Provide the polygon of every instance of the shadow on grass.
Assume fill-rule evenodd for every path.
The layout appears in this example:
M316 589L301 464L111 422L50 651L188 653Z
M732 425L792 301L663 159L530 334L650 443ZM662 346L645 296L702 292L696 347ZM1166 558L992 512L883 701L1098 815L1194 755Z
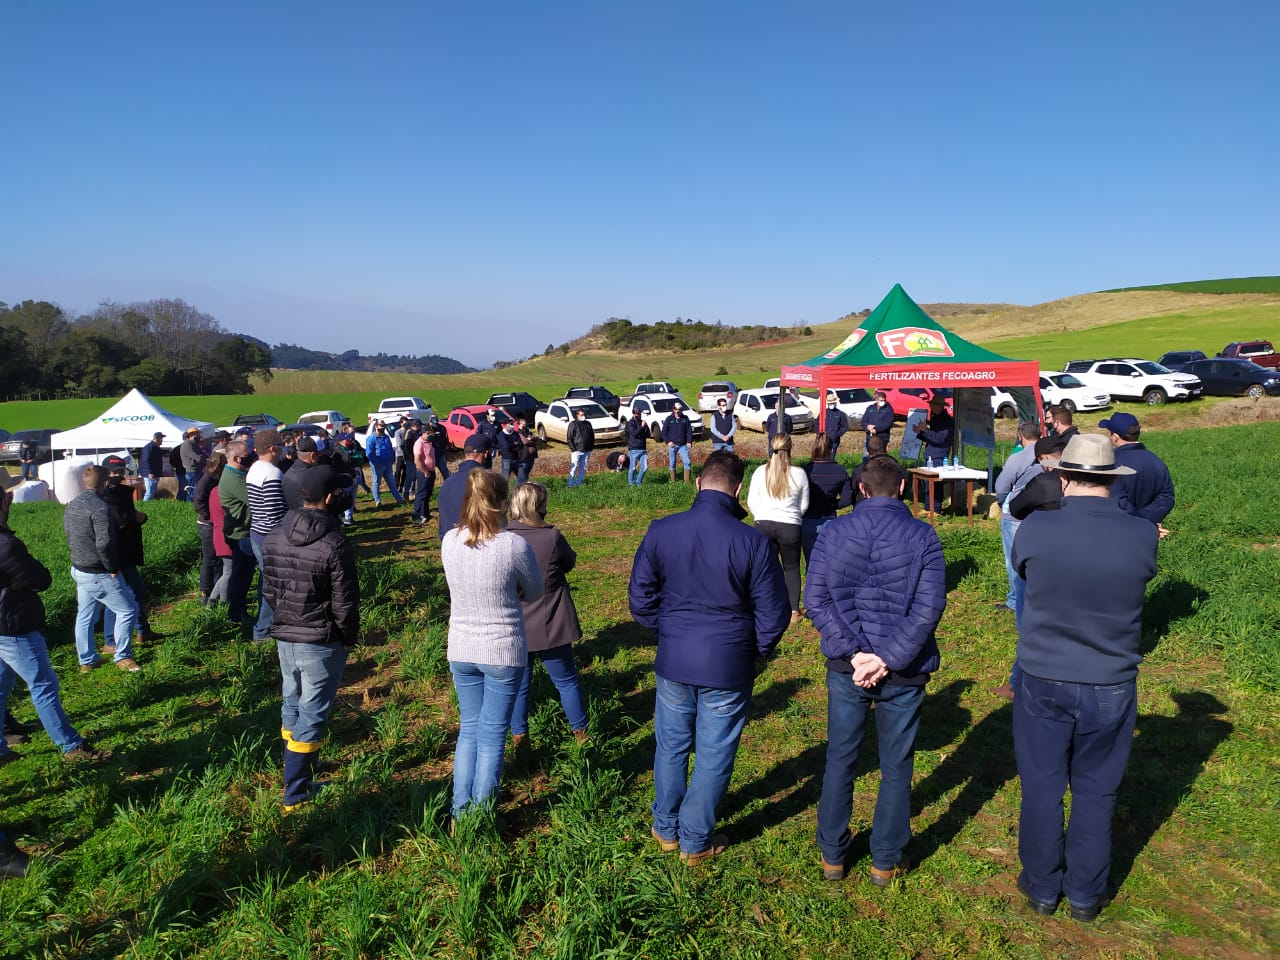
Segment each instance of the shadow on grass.
M1152 651L1175 623L1192 615L1209 596L1207 591L1183 579L1164 579L1145 600L1143 611L1143 633L1140 650L1144 656Z
M1219 716L1228 710L1214 695L1201 691L1188 691L1171 695L1180 712L1174 717L1140 716L1127 770L1119 792L1113 823L1113 858L1111 876L1112 890L1118 890L1131 871L1135 861L1190 789L1217 747L1233 732L1233 724Z

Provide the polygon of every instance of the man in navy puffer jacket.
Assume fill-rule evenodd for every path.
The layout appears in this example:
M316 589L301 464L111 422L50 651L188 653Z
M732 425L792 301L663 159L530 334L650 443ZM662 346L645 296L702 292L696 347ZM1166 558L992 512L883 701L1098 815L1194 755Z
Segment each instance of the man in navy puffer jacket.
M805 592L805 606L821 637L821 650L827 658L828 716L828 751L818 814L817 840L822 853L824 878L843 880L849 847L854 769L869 712L874 704L882 778L872 827L870 880L885 887L911 867L904 850L910 838L910 785L925 684L940 662L934 633L946 605L945 566L940 540L931 526L914 518L899 498L906 482L899 464L888 458L873 458L864 464L860 486L865 497L850 514L829 522L820 533L812 555Z
M741 522L746 513L737 501L745 467L734 454L716 450L707 458L697 482L699 491L690 510L652 522L635 556L629 589L629 606L636 623L657 633L655 725L655 797L651 835L665 853L680 849L682 860L692 865L723 851L728 840L714 831L716 807L729 782L749 707L756 666L773 651L790 622L791 608L777 555L765 535ZM690 775L689 759L696 746L696 760Z

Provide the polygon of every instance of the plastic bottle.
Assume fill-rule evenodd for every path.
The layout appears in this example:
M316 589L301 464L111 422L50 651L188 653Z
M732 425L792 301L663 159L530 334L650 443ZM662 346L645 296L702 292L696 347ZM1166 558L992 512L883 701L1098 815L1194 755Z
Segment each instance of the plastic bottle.
M927 468L932 470L935 467L933 458L930 456L927 461Z

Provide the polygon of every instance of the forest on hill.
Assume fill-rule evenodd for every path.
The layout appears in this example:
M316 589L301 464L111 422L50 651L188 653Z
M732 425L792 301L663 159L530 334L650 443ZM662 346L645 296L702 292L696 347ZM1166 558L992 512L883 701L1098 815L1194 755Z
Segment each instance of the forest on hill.
M313 350L292 344L280 343L270 348L272 366L278 369L301 370L323 370L390 373L453 374L474 372L474 368L469 367L452 358L431 354L421 356L378 353L366 356L354 349L339 354Z

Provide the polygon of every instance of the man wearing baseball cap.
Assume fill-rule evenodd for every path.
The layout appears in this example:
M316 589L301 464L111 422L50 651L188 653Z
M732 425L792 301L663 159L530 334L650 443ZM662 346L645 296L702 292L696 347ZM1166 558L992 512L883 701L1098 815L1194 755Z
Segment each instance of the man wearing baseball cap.
M108 481L103 496L107 503L116 528L121 576L129 587L135 603L135 622L139 641L152 642L160 637L152 631L146 611L146 591L141 572L145 557L142 527L148 520L147 514L135 509L133 488L123 483L127 466L126 461L117 454L103 459L102 466L108 473ZM115 614L110 607L105 607L103 619L104 634L108 639L103 653L115 653L110 641L114 633Z
M1173 482L1166 464L1140 442L1140 424L1136 417L1128 413L1121 412L1099 422L1099 426L1109 431L1110 440L1115 449L1115 461L1132 469L1131 475L1116 481L1112 494L1127 513L1147 519L1158 526L1171 511L1175 503Z
M1011 562L1027 584L1016 655L1020 674L1013 705L1013 739L1022 793L1019 832L1020 873L1016 885L1033 913L1050 917L1065 897L1074 920L1090 923L1110 899L1111 824L1116 794L1127 764L1136 721L1136 690L1145 588L1157 571L1157 529L1150 521L1127 514L1111 494L1117 479L1134 476L1133 468L1117 463L1113 447L1105 436L1091 434L1072 437L1057 464L1063 498L1059 509L1032 512L1021 524L1014 539ZM1069 786L1072 796L1070 821L1063 830L1063 796Z
M165 460L162 450L162 442L166 434L156 431L151 441L142 448L140 456L141 473L145 481L145 491L143 499L148 501L153 499L160 479L163 474Z

